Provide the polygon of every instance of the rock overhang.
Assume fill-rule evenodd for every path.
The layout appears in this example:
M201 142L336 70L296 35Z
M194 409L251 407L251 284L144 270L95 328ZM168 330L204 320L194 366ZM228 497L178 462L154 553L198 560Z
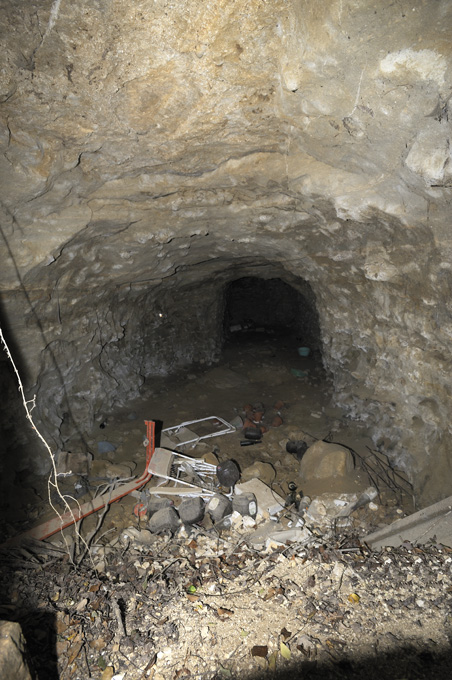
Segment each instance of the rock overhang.
M169 10L157 3L98 3L87 8L55 2L35 12L25 2L18 16L5 3L5 67L2 72L4 126L2 164L5 258L3 307L21 351L31 390L37 386L42 417L54 437L68 400L79 402L79 419L86 428L108 401L132 396L148 374L171 371L194 360L213 361L221 348L223 289L228 282L243 276L278 277L295 287L311 285L319 317L324 364L334 377L336 401L373 426L376 439L390 438L395 461L406 466L427 500L435 500L449 469L449 433L450 235L447 224L450 163L448 112L450 49L445 36L450 15L449 3L417 3L414 8L382 8L376 3L314 5L245 3L198 3L192 0Z

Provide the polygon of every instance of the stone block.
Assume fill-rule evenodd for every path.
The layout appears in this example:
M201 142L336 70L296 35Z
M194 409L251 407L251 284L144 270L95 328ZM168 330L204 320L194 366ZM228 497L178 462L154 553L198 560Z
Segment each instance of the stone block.
M32 680L31 671L26 656L26 649L25 640L22 633L21 627L17 622L0 621L0 677L3 680Z
M214 523L219 521L228 515L232 514L232 503L227 497L220 494L217 494L211 498L207 506L207 510L211 518Z
M205 512L205 503L202 497L197 497L193 498L190 498L183 500L178 509L179 515L182 522L189 525L196 524L203 520Z
M318 441L307 449L300 463L300 475L304 480L319 479L325 479L333 477L346 476L352 472L354 468L354 462L353 457L349 450L340 445Z
M159 533L167 530L174 532L180 525L180 521L177 511L172 507L167 507L157 511L149 520L148 528L153 533Z

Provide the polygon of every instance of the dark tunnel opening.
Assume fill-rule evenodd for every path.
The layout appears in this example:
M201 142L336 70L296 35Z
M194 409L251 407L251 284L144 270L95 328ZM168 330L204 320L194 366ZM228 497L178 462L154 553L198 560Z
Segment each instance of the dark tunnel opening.
M280 278L241 277L227 284L224 295L224 307L223 330L226 343L248 340L273 337L277 341L296 341L299 345L309 347L311 351L321 352L320 328L314 293L308 282L300 281L300 291Z

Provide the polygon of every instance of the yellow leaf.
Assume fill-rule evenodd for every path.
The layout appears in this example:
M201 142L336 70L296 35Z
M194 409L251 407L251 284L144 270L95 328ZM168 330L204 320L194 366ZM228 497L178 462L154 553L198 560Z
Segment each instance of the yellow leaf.
M268 658L268 669L273 672L276 670L276 663L278 651L274 651Z
M102 673L101 680L111 680L114 674L114 668L111 666L107 666L103 672Z
M283 658L287 659L285 660L290 660L291 656L291 652L288 646L283 642L281 642L280 645L280 652Z
M351 593L348 597L348 599L351 603L356 604L360 601L360 596L355 593Z

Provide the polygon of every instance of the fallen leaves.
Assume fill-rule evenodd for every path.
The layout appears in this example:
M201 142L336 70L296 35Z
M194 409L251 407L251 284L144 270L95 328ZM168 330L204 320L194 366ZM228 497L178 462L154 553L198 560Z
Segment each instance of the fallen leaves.
M220 607L218 608L217 609L217 615L221 618L227 618L233 615L234 612L226 608Z
M291 653L290 649L285 643L281 641L280 644L280 653L283 658L287 660L291 660Z
M251 648L251 654L253 657L257 657L266 658L268 653L268 646L266 645L256 645Z

